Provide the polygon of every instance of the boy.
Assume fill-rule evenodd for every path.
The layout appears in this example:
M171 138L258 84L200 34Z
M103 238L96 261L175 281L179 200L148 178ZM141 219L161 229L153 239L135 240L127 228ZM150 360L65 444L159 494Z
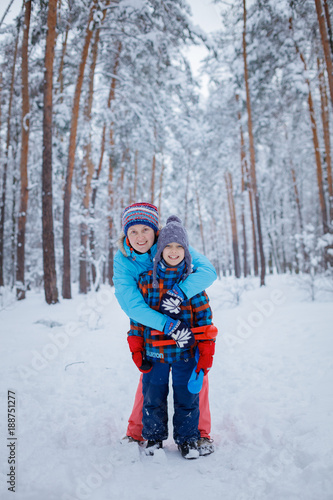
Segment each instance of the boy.
M153 269L140 275L138 283L138 287L147 305L151 308L168 314L167 323L168 327L164 329L168 338L174 340L173 345L159 345L159 340L165 340L165 335L154 336L151 329L131 320L131 328L128 334L128 341L134 362L143 373L142 390L144 399L142 423L143 427L142 435L147 441L146 453L153 455L155 449L162 448L162 443L168 436L167 400L170 369L172 373L174 397L174 437L183 458L197 458L199 454L197 443L200 438L198 427L199 421L199 395L190 393L187 388L187 384L195 365L195 353L196 343L190 327L210 325L212 316L206 293L202 292L191 299L178 300L179 285L192 271L192 260L186 231L177 216L170 216L164 228L160 230L157 242L157 248ZM215 344L213 340L200 341L198 346L200 355L196 371L204 370L205 376L212 365ZM174 290L174 296L170 295L169 290Z

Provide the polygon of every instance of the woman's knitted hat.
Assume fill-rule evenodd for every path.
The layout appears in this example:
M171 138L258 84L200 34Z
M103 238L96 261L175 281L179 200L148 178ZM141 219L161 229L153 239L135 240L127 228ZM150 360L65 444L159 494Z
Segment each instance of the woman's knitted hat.
M126 236L128 231L129 227L137 224L142 224L151 227L156 233L159 228L159 216L157 207L148 203L142 202L140 203L136 203L126 207L122 215L122 224L123 230Z
M157 270L157 264L161 259L162 253L165 247L169 244L173 242L180 244L184 248L185 252L185 256L186 270L183 279L185 279L192 271L192 260L191 255L189 251L189 243L188 236L186 230L182 224L182 222L177 216L173 215L168 218L165 226L160 230L157 242L157 251L156 255L154 259L153 276L153 287L157 289L158 285L156 276Z

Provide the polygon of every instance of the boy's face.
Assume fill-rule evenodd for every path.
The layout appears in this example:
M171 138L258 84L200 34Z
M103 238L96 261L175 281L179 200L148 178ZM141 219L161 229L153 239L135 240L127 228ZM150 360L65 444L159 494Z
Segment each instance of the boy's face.
M166 245L162 253L162 256L166 263L171 266L175 266L177 265L184 259L185 255L185 251L184 248L178 243L174 242L167 245Z
M132 225L128 230L127 236L132 247L137 251L141 253L145 253L151 248L154 243L155 239L155 233L153 229L149 226L141 224Z

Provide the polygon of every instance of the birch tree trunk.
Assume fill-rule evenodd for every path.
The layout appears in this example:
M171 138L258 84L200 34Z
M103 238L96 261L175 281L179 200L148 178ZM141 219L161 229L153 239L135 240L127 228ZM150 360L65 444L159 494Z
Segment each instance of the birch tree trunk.
M28 164L29 142L29 127L30 123L29 116L30 109L29 98L29 87L28 76L29 72L28 65L28 54L31 8L31 0L26 0L24 4L25 8L25 13L23 29L22 52L22 82L21 86L22 96L21 140L20 177L20 206L18 218L17 249L16 274L16 295L18 300L25 299L25 234L28 199Z
M53 95L53 75L54 53L56 34L57 8L57 0L49 0L48 6L47 31L45 54L44 95L43 136L43 155L42 178L42 228L43 250L44 286L45 299L48 304L53 304L58 302L58 294L56 272L54 237L53 216L52 157L52 117L53 103L52 99Z
M78 74L75 91L73 105L69 144L67 169L64 193L63 226L63 274L62 293L64 299L71 299L71 273L70 250L70 207L72 182L75 160L75 153L80 101L84 72L88 55L89 47L93 33L92 28L93 17L97 4L98 0L93 0L88 19L84 43L81 55L81 59Z
M247 15L246 6L246 0L243 0L244 30L243 28L243 48L244 70L246 93L248 120L249 145L250 149L250 162L251 184L255 205L256 213L256 223L258 238L261 268L260 281L261 286L265 285L265 275L266 271L265 266L265 258L263 246L261 223L259 195L257 187L256 175L255 154L253 132L251 103L249 85L249 81L247 63L246 40L246 19Z
M9 156L9 152L11 140L11 128L12 108L14 89L15 74L17 55L18 48L19 32L20 28L19 26L16 38L14 52L12 69L11 76L11 80L9 92L9 99L7 115L7 124L6 145L4 162L2 184L2 193L0 209L0 286L4 286L4 233L5 215L6 195L7 175Z

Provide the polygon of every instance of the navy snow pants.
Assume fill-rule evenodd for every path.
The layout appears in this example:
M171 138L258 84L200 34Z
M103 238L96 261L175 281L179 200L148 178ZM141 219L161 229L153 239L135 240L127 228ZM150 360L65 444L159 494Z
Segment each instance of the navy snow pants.
M168 409L167 398L169 390L169 374L171 369L172 376L174 400L173 435L174 439L177 444L181 444L187 441L194 441L200 439L200 434L198 430L199 416L199 395L190 393L187 388L187 384L196 363L194 358L189 358L170 364L153 361L153 368L149 373L143 374L142 383L142 388L144 397L142 422L143 426L142 436L146 439L155 441L168 439Z

